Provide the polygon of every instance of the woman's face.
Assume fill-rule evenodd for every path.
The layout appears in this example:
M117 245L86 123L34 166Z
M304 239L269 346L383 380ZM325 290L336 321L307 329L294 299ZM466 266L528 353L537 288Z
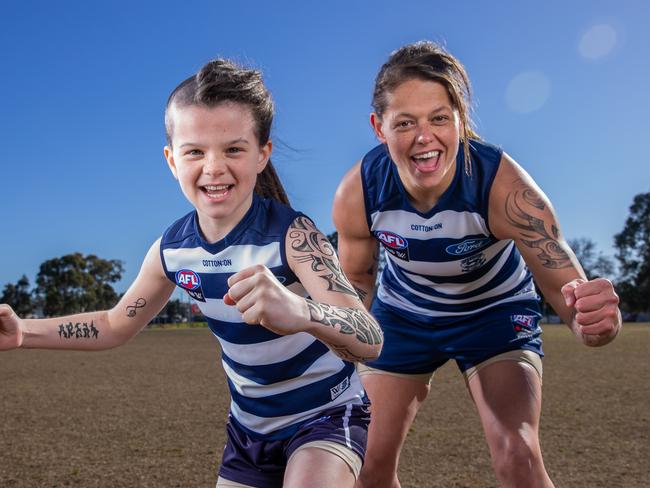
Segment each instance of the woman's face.
M412 79L402 83L386 95L387 105L381 117L374 113L371 116L371 122L377 136L381 142L387 145L391 157L396 164L399 175L415 206L419 210L425 211L431 208L450 184L454 176L460 137L460 124L458 112L453 106L445 86L438 82Z

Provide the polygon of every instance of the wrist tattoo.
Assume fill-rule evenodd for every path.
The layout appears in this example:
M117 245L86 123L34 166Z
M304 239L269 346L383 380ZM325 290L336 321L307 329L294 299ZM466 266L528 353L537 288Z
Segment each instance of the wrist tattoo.
M315 226L311 220L302 216L295 219L290 227L288 237L292 239L291 246L294 252L294 257L300 263L311 263L311 269L327 282L328 290L356 296L355 290L342 271L334 248L328 240Z
M90 325L84 322L83 323L79 322L75 323L70 322L66 324L61 324L57 327L59 328L58 333L61 339L98 339L99 331L94 325L94 321L91 321Z
M340 333L348 335L355 335L358 341L365 344L374 345L381 344L382 340L382 335L381 331L377 325L365 312L358 309L345 307L337 307L321 303L316 303L308 299L306 299L310 314L310 320L317 323L337 329Z
M544 202L530 187L521 190L510 192L506 198L505 207L506 217L509 223L520 230L521 242L528 247L539 250L538 258L542 261L542 266L553 269L558 269L572 266L570 258L558 241L559 237L559 230L553 223L549 232L546 228L545 220L534 216L529 213L532 208L542 211L547 207Z
M137 299L135 303L126 307L128 317L135 317L137 312L138 307L139 308L143 308L146 304L147 303L145 299L141 297Z

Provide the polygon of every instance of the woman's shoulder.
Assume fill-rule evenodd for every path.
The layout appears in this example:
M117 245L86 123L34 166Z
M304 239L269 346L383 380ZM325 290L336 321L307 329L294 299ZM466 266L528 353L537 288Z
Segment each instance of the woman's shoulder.
M500 163L504 151L501 146L478 139L469 139L468 142L472 159L476 159L481 162L496 164Z

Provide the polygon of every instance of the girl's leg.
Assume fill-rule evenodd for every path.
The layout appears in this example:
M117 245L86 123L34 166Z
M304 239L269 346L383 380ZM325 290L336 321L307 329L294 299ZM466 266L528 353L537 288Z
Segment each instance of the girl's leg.
M288 461L284 479L283 488L329 488L333 487L340 488L353 488L358 470L361 464L361 460L357 454L343 446L338 446L331 442L323 443L332 447L328 449L306 445L299 448L295 451Z
M397 488L401 486L397 477L397 471L401 449L407 434L420 406L429 392L429 381L416 377L414 379L378 372L378 374L364 374L361 379L371 402L371 419L368 435L368 442L365 459L356 487L361 488Z

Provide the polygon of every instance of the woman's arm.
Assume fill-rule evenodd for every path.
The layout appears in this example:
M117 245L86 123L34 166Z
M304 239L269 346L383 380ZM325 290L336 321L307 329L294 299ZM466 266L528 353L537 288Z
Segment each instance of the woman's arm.
M343 178L335 195L333 207L333 220L338 232L338 254L343 271L352 283L367 309L370 309L373 298L379 259L379 248L376 240L369 231L365 215L365 206L360 171L360 161Z
M136 279L115 307L109 310L83 313L61 317L40 319L20 319L8 305L0 305L0 350L19 347L34 348L88 350L100 350L112 348L123 344L135 335L157 315L166 303L174 289L174 284L165 278L160 256L159 240L152 245L145 258L140 271Z
M490 193L489 214L489 226L498 239L513 239L547 300L556 312L582 342L590 346L600 346L612 341L622 326L621 315L618 306L618 298L610 281L603 278L587 280L583 269L562 235L553 207L547 197L528 174L512 159L504 153Z

